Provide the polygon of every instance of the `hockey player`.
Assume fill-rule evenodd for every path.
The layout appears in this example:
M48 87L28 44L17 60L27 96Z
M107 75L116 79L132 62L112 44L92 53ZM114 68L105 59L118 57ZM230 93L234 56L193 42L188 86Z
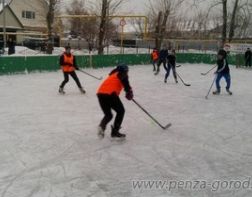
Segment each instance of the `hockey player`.
M230 91L231 81L230 71L227 59L227 53L224 49L220 49L218 52L217 59L217 71L214 73L217 75L216 78L216 91L213 92L214 95L216 95L220 94L221 90L220 83L221 78L224 77L226 81L226 90L229 95L232 95L232 92Z
M154 48L151 54L151 58L153 66L153 71L156 71L156 65L158 61L159 55L158 50L155 48Z
M157 70L155 74L156 75L159 73L160 69L160 65L163 63L164 68L166 68L167 59L168 55L168 50L166 46L163 46L163 47L160 52L159 55L159 57L157 66Z
M175 52L174 48L170 54L169 54L167 59L168 61L167 65L166 70L167 73L166 73L164 82L167 83L167 79L169 76L171 68L173 72L173 76L174 78L176 83L178 83L177 79L176 68L176 59Z
M71 52L71 48L70 46L66 46L65 48L65 52L61 55L60 60L61 69L62 69L64 77L64 81L61 84L59 88L59 93L61 94L65 94L64 89L65 84L69 81L69 74L73 78L77 85L81 93L85 94L85 91L82 86L78 78L76 72L75 74L75 70L79 70L79 69L76 63L75 57Z
M124 89L126 93L126 97L129 101L133 99L133 92L128 79L128 66L125 64L119 64L116 68L111 71L109 75L103 82L98 89L97 94L98 100L101 108L104 114L104 116L99 125L98 130L98 136L102 138L104 137L104 132L108 123L112 120L113 116L111 110L113 109L116 113L116 115L113 126L111 126L111 137L114 138L124 138L127 136L126 135L119 132L124 117L125 111L124 107L119 97L121 90Z
M250 49L251 48L247 48L247 49L244 56L245 58L245 66L247 67L251 67L252 57L252 53Z

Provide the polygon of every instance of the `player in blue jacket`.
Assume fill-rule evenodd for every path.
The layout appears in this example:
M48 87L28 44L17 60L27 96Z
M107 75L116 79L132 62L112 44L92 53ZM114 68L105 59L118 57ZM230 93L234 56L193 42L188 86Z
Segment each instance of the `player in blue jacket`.
M216 80L216 91L213 92L214 95L216 95L220 94L221 90L220 83L221 78L224 77L226 81L226 90L229 95L232 95L232 92L230 91L231 81L230 71L227 59L227 53L224 49L220 49L218 52L217 59L217 71L214 73L217 75Z
M168 55L167 59L168 61L166 69L166 73L164 82L167 83L167 79L169 76L171 68L173 72L173 76L174 78L176 83L178 83L177 79L176 68L176 61L175 50L173 49L171 53Z

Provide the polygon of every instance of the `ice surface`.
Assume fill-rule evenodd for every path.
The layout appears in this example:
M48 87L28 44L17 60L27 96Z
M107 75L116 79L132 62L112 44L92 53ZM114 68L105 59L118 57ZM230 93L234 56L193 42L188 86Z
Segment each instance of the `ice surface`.
M225 189L213 192L210 188L200 190L186 189L174 189L170 191L166 188L160 189L133 189L132 180L204 180L210 183L216 180L243 180L251 176L252 168L252 136L251 127L252 108L251 104L252 96L251 86L252 82L252 72L231 68L233 97L224 92L219 96L210 95L207 101L205 96L213 79L213 74L201 77L200 73L210 69L212 65L194 65L186 64L177 69L184 82L191 83L191 87L183 86L181 82L175 84L171 75L166 85L163 81L164 75L163 67L159 76L154 76L150 65L130 67L130 81L134 91L135 99L149 112L164 125L171 122L173 126L166 130L162 130L132 102L125 99L122 92L121 97L126 109L122 131L128 135L125 142L110 141L110 128L107 129L105 138L101 141L97 136L97 126L103 115L99 107L95 93L100 82L81 73L77 73L87 92L86 96L81 94L71 78L66 87L66 96L58 95L58 87L63 78L62 72L38 73L23 75L1 76L0 81L0 177L0 197L7 197L134 197L162 197L166 196L179 197L251 197L251 190L245 189ZM97 70L89 69L85 70L97 76L105 76L112 68L106 68ZM222 82L223 90L226 83Z

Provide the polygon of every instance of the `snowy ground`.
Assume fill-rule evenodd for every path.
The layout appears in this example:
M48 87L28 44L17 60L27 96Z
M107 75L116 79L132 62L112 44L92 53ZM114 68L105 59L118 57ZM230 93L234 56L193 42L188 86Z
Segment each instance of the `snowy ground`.
M146 54L150 53L150 49L148 48L124 48L122 53L121 50L121 49L122 48L111 45L110 44L109 48L105 47L104 50L104 54L122 54L120 53L127 54ZM33 50L23 46L16 46L15 49L15 54L10 55L13 56L35 56L48 55L41 51L37 50ZM190 50L182 50L179 52L184 53L199 53L216 54L216 51L207 51L188 49ZM76 49L72 49L72 53L75 55L89 55L89 53L88 49L82 49L80 50ZM65 51L64 47L54 47L53 54L54 55L60 55ZM3 56L8 56L8 48L5 48L5 52ZM97 50L95 50L94 49L93 54L96 55L98 54Z
M225 189L225 181L239 181L250 180L252 169L252 141L251 124L252 110L251 103L252 97L251 86L252 82L251 71L231 69L233 83L232 89L235 95L229 96L224 92L219 96L210 95L208 101L204 98L213 79L213 75L201 76L199 72L204 72L212 67L208 65L191 65L187 64L177 69L179 73L187 83L192 83L191 87L184 86L180 83L176 85L171 77L167 85L163 83L163 73L157 76L153 75L151 65L130 67L130 80L134 90L136 100L163 124L172 122L172 127L165 131L161 129L153 122L132 102L126 100L123 93L121 97L126 109L126 115L121 130L127 134L127 140L123 142L111 141L109 135L110 130L107 130L105 139L99 140L96 134L96 128L102 116L95 94L99 82L79 72L78 75L88 93L81 96L72 79L66 87L66 95L62 96L57 93L58 86L62 79L62 72L38 73L24 75L0 76L1 97L0 108L0 197L134 197L232 197L251 197L252 190L245 188L236 188L229 182L231 186ZM149 188L134 189L133 180L159 180L167 183L173 181L206 181L207 187L201 189L193 182L195 188L171 188L166 185L163 189ZM105 76L111 68L87 71L97 76ZM222 187L217 191L213 191L218 185L209 185L218 181L223 181Z
M110 45L108 49L107 46L104 50L104 54L122 54L120 53L127 54L145 54L150 52L148 48L138 48L140 49L132 48L124 48L122 53L120 47L118 47ZM23 46L16 46L15 49L15 54L10 55L13 56L35 56L48 55L41 51L37 50L33 50ZM79 49L81 50L76 49L72 49L72 53L75 55L89 55L89 50L87 49ZM63 47L54 47L53 54L51 55L61 55L65 50L65 48ZM8 56L8 48L5 48L5 52L3 56ZM97 55L99 51L95 50L93 52L94 55Z

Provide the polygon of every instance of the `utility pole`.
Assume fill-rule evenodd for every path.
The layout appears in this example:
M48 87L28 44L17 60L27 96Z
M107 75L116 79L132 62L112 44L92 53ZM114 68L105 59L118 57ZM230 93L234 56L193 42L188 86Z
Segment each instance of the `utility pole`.
M4 48L6 48L6 21L5 6L5 0L2 1L3 5L3 34Z

